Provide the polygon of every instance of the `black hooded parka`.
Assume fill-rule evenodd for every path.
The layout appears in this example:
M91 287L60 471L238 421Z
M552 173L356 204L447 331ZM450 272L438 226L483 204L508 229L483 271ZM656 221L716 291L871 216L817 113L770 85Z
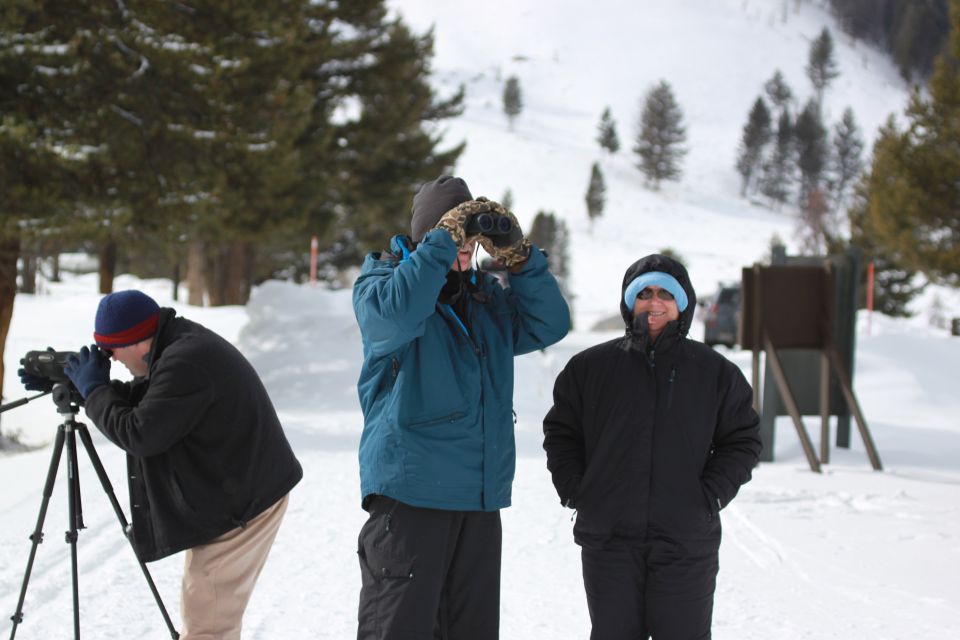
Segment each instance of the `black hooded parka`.
M630 544L661 540L696 543L699 547L718 548L720 540L719 511L733 499L741 485L748 481L761 451L757 416L752 407L752 391L738 367L708 346L687 337L696 304L696 296L684 266L669 257L654 254L636 262L626 271L621 291L620 311L626 324L626 335L590 348L574 356L559 375L554 387L554 404L544 419L544 443L550 472L562 503L577 509L575 541L585 548L601 549L610 543ZM635 319L623 301L623 291L636 277L649 271L662 271L675 277L688 295L688 304L677 320L668 323L655 342L649 339L645 314Z

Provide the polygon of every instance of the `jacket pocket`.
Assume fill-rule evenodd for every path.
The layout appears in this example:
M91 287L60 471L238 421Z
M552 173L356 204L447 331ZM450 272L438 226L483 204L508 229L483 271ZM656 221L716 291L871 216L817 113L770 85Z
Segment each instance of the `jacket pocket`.
M707 513L707 518L708 522L712 521L719 512L719 505L716 498L713 498L705 486L701 485L701 491L703 495L704 502Z
M454 411L435 416L418 417L405 421L402 425L408 428L414 429L437 426L454 423L463 418L467 414L463 411Z
M413 578L414 561L404 555L397 545L392 532L393 508L387 512L372 514L362 528L358 541L358 554L363 572L363 582L388 580L395 581L407 581Z
M370 579L376 581L386 580L407 581L413 579L413 561L400 559L392 556L383 550L374 546L364 547L360 546L359 555L362 566Z

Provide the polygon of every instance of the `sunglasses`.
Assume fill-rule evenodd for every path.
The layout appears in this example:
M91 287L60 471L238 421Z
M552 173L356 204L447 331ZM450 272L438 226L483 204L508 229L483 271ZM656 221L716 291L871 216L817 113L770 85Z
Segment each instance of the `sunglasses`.
M674 295L665 289L659 289L655 290L648 288L644 288L638 295L638 299L643 300L651 300L654 296L654 292L658 298L663 301L672 301L675 299Z

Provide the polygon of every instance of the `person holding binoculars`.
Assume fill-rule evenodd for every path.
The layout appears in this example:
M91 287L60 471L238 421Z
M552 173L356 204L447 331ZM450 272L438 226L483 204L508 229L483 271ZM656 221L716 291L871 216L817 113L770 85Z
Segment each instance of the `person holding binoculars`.
M547 347L563 338L570 327L569 310L542 252L527 241L514 215L496 202L473 197L462 178L443 176L422 186L412 201L411 237L394 236L388 252L368 254L354 287L353 305L362 336L364 360L357 388L365 421L359 449L362 506L369 514L357 540L362 582L359 601L358 639L421 638L495 639L499 637L501 530L499 510L510 505L515 462L513 395L513 357ZM506 267L510 286L506 289L491 275L472 268L477 243Z

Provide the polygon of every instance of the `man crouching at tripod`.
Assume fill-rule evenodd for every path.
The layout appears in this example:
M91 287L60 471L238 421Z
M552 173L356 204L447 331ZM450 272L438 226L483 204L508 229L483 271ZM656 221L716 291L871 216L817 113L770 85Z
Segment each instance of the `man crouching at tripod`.
M81 348L78 356L72 356L64 371L85 400L86 414L109 440L127 452L133 545L143 561L153 561L186 549L181 596L182 640L239 639L243 614L287 507L288 494L302 477L302 470L286 438L269 397L255 370L235 347L207 328L179 316L140 291L128 290L105 295L98 306L95 323L95 345ZM131 382L110 381L110 357L124 364L136 378Z

